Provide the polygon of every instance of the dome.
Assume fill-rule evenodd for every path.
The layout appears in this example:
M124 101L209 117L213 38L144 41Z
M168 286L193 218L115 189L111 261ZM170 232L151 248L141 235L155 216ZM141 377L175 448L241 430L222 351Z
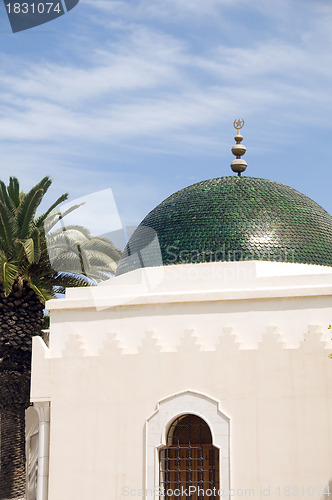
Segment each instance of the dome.
M118 266L117 275L142 267L203 262L255 260L285 262L332 266L332 217L321 207L309 198L292 188L277 182L259 178L230 176L203 181L176 192L161 203L148 214L132 235L124 251Z

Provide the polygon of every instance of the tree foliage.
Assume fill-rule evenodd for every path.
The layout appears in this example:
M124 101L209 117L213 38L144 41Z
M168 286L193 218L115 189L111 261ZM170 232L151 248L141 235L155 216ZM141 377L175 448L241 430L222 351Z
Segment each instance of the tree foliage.
M111 242L101 237L93 237L88 230L81 226L72 226L64 227L64 217L78 207L74 206L62 214L58 206L68 198L68 193L61 195L42 215L36 215L42 201L52 182L49 177L45 177L26 194L20 189L19 182L15 177L11 177L7 186L0 180L0 499L18 499L25 495L25 410L29 404L30 371L31 363L31 342L32 336L41 334L44 324L44 303L68 286L87 286L109 277L115 272L116 264L120 257L120 253Z
M58 206L68 198L67 192L59 197L49 208L45 213L36 217L37 210L52 182L49 177L45 177L27 193L20 190L19 181L11 176L8 187L0 180L0 280L5 296L9 295L15 282L24 282L44 301L53 297L55 293L60 292L67 286L87 286L109 277L115 272L117 262L120 257L120 252L108 239L92 236L88 230L82 226L56 227L63 222L64 217L79 206L72 207L63 214L58 210Z

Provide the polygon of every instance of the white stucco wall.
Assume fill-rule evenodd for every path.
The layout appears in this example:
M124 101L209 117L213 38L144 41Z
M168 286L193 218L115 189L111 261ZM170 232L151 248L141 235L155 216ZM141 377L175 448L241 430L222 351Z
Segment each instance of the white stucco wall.
M112 280L93 289L68 290L66 299L49 302L48 307L51 311L51 331L49 348L38 338L34 338L31 401L51 401L50 474L49 500L125 499L129 490L136 491L138 499L146 481L147 453L146 422L162 399L188 390L204 394L218 402L220 411L230 418L230 479L235 498L248 496L293 497L328 499L319 488L326 488L332 480L332 361L327 356L332 349L328 327L332 320L332 269L309 265L242 262L234 263L198 264L139 270ZM288 487L299 488L288 494Z

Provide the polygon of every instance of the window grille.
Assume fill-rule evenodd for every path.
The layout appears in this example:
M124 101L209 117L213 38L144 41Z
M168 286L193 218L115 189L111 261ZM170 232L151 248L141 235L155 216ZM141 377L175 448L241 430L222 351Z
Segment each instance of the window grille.
M218 494L219 486L219 450L213 445L211 432L205 421L196 415L188 414L178 418L171 424L167 436L167 446L160 450L159 456L160 470L160 486L163 500L176 500L180 498L187 498L193 500L203 500L207 498L220 499Z

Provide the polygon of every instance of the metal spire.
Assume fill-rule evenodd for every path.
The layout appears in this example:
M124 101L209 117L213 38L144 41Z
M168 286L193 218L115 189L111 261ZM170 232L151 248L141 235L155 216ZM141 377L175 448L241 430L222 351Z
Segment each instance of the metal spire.
M241 173L245 171L247 167L247 164L245 160L241 158L246 152L246 148L242 143L243 137L240 133L240 129L242 129L244 125L244 120L239 119L234 121L234 127L237 131L237 135L235 137L236 144L232 148L232 152L236 159L232 161L231 165L232 171L238 173L238 176L241 176Z

